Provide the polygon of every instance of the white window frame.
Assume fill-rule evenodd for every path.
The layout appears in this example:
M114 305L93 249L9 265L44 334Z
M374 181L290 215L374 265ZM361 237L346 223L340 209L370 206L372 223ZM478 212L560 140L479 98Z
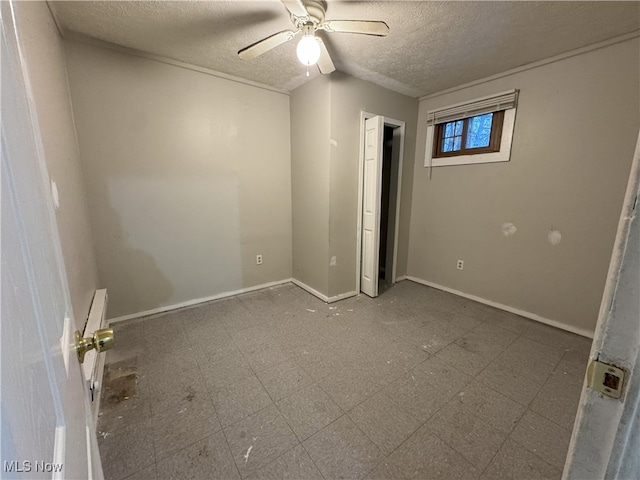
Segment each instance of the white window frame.
M446 166L504 162L508 162L510 159L517 106L517 100L511 108L505 109L502 130L500 149L498 152L493 152L480 154L452 156L433 158L433 147L435 138L436 124L445 122L432 122L427 128L425 159L424 166L428 168ZM500 97L506 94L515 93L517 99L517 91L512 91L479 99L463 104L456 105L440 110L444 110L463 107L467 104L472 107L474 104L486 102L494 98ZM472 117L483 114L474 112L459 118L460 119ZM429 117L433 117L433 112L428 112Z

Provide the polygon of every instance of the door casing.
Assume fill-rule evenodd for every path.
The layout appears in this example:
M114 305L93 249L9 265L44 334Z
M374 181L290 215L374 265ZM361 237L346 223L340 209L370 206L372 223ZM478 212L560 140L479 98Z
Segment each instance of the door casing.
M392 283L397 282L397 263L401 201L405 138L406 138L406 123L403 121L365 111L361 111L360 120L360 141L358 189L358 209L356 233L356 293L361 293L362 246L362 227L363 205L364 182L365 128L365 121L370 118L377 116L383 116L383 125L391 126L395 129L400 129L400 135L398 175L395 219L393 233L394 243L393 254ZM380 233L378 228L378 237Z

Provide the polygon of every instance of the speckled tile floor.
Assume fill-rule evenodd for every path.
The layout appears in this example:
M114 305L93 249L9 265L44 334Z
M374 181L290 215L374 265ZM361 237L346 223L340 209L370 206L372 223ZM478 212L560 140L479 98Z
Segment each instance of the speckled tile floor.
M116 345L108 354L98 429L103 468L107 479L201 478L238 479L353 479L506 478L521 479L560 478L590 347L590 340L406 280L388 288L376 299L361 296L328 305L290 284L161 315L115 324Z

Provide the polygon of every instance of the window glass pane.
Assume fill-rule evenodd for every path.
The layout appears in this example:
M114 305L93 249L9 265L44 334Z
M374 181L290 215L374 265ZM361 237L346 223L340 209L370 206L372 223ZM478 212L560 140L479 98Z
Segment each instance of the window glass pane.
M468 119L468 126L466 142L466 149L476 148L485 147L489 146L491 134L491 130L493 113L490 113L473 117Z
M452 137L454 134L454 122L450 122L445 124L444 132L444 137Z
M462 137L454 137L454 145L453 150L455 151L460 150L461 146L461 141Z
M464 120L460 120L460 121L455 122L455 135L462 135L463 125Z
M442 150L444 152L448 152L452 151L453 145L453 139L451 138L447 138L445 139L444 140Z

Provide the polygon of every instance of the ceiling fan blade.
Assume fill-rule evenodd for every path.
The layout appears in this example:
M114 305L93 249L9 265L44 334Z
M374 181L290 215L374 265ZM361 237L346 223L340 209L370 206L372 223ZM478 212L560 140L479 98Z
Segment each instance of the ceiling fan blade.
M301 0L281 0L284 5L291 14L297 17L308 17L309 15L306 8Z
M387 36L389 32L389 27L385 22L381 21L341 20L333 20L324 22L320 28L321 28L329 32L352 33L379 36Z
M285 30L270 36L255 43L238 51L239 57L244 60L249 60L255 58L276 47L293 39L299 31Z
M325 44L320 37L316 37L319 43L321 48L320 52L320 57L317 63L319 69L322 74L328 74L335 71L335 67L330 56Z

